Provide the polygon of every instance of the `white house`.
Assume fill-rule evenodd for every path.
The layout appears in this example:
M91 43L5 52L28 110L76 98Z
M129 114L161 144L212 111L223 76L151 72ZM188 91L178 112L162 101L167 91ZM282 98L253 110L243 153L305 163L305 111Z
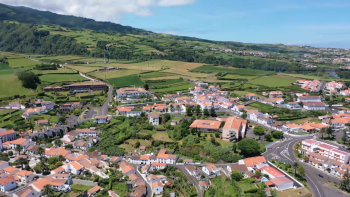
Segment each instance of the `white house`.
M196 171L194 167L191 165L185 165L185 168L188 173L192 176L195 176L196 175Z
M136 88L124 87L126 88L121 88L117 90L117 95L116 97L120 99L121 98L129 98L138 97L142 96L147 97L147 96L149 93L148 91L143 88Z
M83 171L84 167L79 163L75 161L71 162L62 166L65 170L65 171L76 175L81 175L79 174Z
M163 193L163 184L160 182L154 182L152 185L152 190L155 195L159 195L159 194Z
M98 123L106 123L107 121L107 116L96 116L95 118L95 122Z
M167 164L166 163L162 163L154 162L151 164L150 171L157 170L162 170L166 168Z
M319 96L301 96L299 97L298 97L297 101L300 102L321 102L321 97Z
M149 116L149 122L153 125L159 125L160 123L160 117L159 113L150 113Z
M208 175L210 176L211 175L219 176L220 174L220 170L214 165L216 164L209 164L207 165L202 167L202 171Z
M293 188L293 181L288 178L284 177L278 177L280 178L275 178L270 180L275 186L277 190L283 190Z
M287 108L293 110L301 110L301 107L298 102L290 102L287 104Z
M304 103L303 104L303 108L310 111L313 110L325 110L325 106L326 108L325 104L324 104L321 102L306 102Z
M3 192L9 191L17 187L16 181L12 175L8 175L8 176L0 178L0 191Z
M250 93L248 94L246 94L244 98L248 100L257 100L257 98L258 98L256 94Z
M266 174L268 175L270 179L276 178L285 177L285 175L276 169L270 166L266 166L262 168L261 169L261 173Z
M264 117L258 117L258 123L265 125L271 125L269 124L273 123L273 119L269 118L270 117L266 117L262 116Z
M28 183L32 181L33 181L34 177L34 176L33 172L25 170L23 170L16 173L16 174L19 179L18 182L24 184Z

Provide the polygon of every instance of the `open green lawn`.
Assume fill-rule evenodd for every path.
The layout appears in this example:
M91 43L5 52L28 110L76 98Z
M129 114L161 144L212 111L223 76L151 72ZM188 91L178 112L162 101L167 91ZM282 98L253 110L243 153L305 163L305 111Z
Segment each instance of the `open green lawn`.
M70 69L76 70L80 72L85 73L91 72L99 69L101 69L104 67L90 66L80 66L70 65L65 66L68 68L72 68Z
M205 140L208 141L210 141L212 137L214 137L216 141L220 143L222 147L232 146L234 144L231 142L221 140L221 137L216 138L215 133L201 133L201 136L206 136ZM204 144L204 142L205 141L201 140L200 144Z
M19 58L21 59L9 59L8 61L10 66L13 67L29 66L33 66L37 64L40 64L40 62L24 58Z
M256 76L247 76L249 75L244 76L235 74L228 74L223 77L221 78L228 79L249 79L247 80L253 79L258 77Z
M11 67L9 65L2 63L0 65L0 70L11 69Z
M250 69L237 69L230 67L226 68L218 66L204 65L191 70L191 71L196 72L226 72L231 74L242 75L254 76L255 75L266 75L271 73L273 73L269 71Z
M168 133L166 132L161 132L159 131L151 137L155 138L154 139L154 140L158 140L168 142L172 142L173 140L169 138Z
M6 109L0 109L0 115L8 113L14 110Z
M123 144L119 145L119 147L124 148L126 152L131 152L135 150L134 146L137 141L139 141L141 146L149 146L151 145L151 141L147 140L138 139L140 140L132 139L128 139L130 140L126 140Z
M35 91L22 87L22 84L14 74L3 74L5 75L0 75L0 98L7 97L15 95L34 95L35 93Z
M91 73L91 75L97 78L102 79L109 79L122 77L131 75L138 74L142 71L140 70L131 70L127 69L129 70L117 70L102 72L95 72Z
M83 81L87 79L83 77L78 74L48 74L46 75L39 76L40 80L43 81L52 83L59 82L79 81Z
M59 68L56 70L37 70L33 69L32 72L36 74L49 74L64 73L77 73L71 70L72 69L63 68Z
M296 79L291 77L276 75L273 75L269 76L263 76L255 79L249 80L249 83L260 85L262 85L270 87L276 87L287 86L296 81Z
M73 184L70 186L72 190L81 191L86 191L91 189L92 188L94 187L90 186L89 186L77 184Z
M35 120L46 119L53 123L58 122L58 120L57 116L51 116L47 114L40 114L38 115L30 115L30 119Z
M158 93L164 94L168 93L172 93L188 91L188 89L194 87L194 84L190 83L185 84L180 86L172 86L168 88L156 89L152 89L153 92Z
M170 76L174 76L175 74L167 72L161 72L153 71L155 72L143 73L145 74L140 74L141 76L141 78L150 78L163 77Z
M123 87L134 86L143 86L144 84L138 76L139 75L130 75L128 76L127 76L116 78L109 79L108 82L112 84L117 88Z
M277 189L277 196L282 197L302 197L307 196L311 193L310 192L308 189L304 188L300 188L296 189L290 189L279 191Z
M126 197L130 196L127 194L129 194L127 184L126 186L126 182L114 182L112 188L112 190L116 192L120 197Z
M233 92L239 96L245 96L247 94L252 93L254 92L242 91L235 91Z

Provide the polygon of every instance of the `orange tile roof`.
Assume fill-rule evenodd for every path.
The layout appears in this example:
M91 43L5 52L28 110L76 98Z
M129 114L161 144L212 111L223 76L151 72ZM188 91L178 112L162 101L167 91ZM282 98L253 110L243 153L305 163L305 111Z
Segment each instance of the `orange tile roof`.
M191 128L195 128L210 129L216 129L216 130L220 128L220 126L221 122L216 120L195 120L190 126Z
M13 130L6 130L8 131L0 132L0 136L3 136L11 134L15 134L15 131Z
M90 195L102 189L100 186L96 186L91 189L87 191L89 192L86 192Z
M4 171L8 173L13 173L20 170L21 169L16 168L12 166L8 166L8 167L3 168Z
M4 178L1 178L0 181L0 185L4 185L3 186L8 184L9 183L14 182L12 181L16 181L14 177L12 176L8 176Z
M275 177L284 176L284 174L279 171L278 170L274 168L269 166L266 166L261 169L263 170Z
M79 163L75 161L74 161L72 162L71 162L67 164L66 165L70 164L74 169L78 170L83 168L83 166Z
M255 167L253 166L258 165L264 162L266 162L266 159L262 156L258 156L256 157L252 157L244 159L243 160L247 167Z
M122 169L122 170L124 174L132 170L135 170L133 166L129 165L128 165L123 168Z
M27 140L23 138L19 138L19 139L14 140L9 143L14 144L20 145L25 141Z
M164 163L153 162L151 166L153 167L156 166L161 166L165 167L167 165Z
M152 184L152 188L159 187L163 187L162 183L159 182L155 182Z
M238 131L242 125L242 124L245 125L247 124L247 120L242 119L238 119L238 117L236 116L232 117L228 117L224 126L223 129L233 129L237 131Z
M33 172L25 170L23 170L21 171L16 173L16 175L21 176L27 176L33 174Z

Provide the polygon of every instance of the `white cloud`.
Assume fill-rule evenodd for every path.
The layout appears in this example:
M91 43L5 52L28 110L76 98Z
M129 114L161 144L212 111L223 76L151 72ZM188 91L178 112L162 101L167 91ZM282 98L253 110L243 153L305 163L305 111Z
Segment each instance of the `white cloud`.
M92 18L99 21L105 21L120 22L120 16L124 14L133 14L141 16L149 16L154 14L151 9L152 7L179 6L191 4L195 2L195 0L67 0L0 0L0 3L16 6L24 6L36 9L55 12L55 13L71 15L84 17L88 18Z

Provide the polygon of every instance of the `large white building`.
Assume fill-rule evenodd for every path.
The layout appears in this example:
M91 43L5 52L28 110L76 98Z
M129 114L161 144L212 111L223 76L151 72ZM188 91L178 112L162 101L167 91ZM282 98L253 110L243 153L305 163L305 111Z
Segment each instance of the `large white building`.
M297 101L300 102L321 102L321 97L319 96L301 96L299 97L298 97Z
M241 119L235 116L233 117L228 117L224 126L222 130L222 140L227 141L235 141L241 138L244 138L247 127L247 120Z
M303 140L302 143L302 149L303 149L307 152L312 152L317 153L322 156L324 156L332 160L338 161L344 164L347 164L349 161L350 157L350 153L340 150L335 146L318 141L314 140Z
M121 88L117 90L117 93L116 98L120 99L121 98L129 98L138 97L142 96L147 97L147 96L149 93L148 91L143 88L136 88L124 87L126 88Z
M309 111L314 110L316 111L325 110L325 106L326 107L324 103L320 102L306 102L304 103L303 104L303 108Z

